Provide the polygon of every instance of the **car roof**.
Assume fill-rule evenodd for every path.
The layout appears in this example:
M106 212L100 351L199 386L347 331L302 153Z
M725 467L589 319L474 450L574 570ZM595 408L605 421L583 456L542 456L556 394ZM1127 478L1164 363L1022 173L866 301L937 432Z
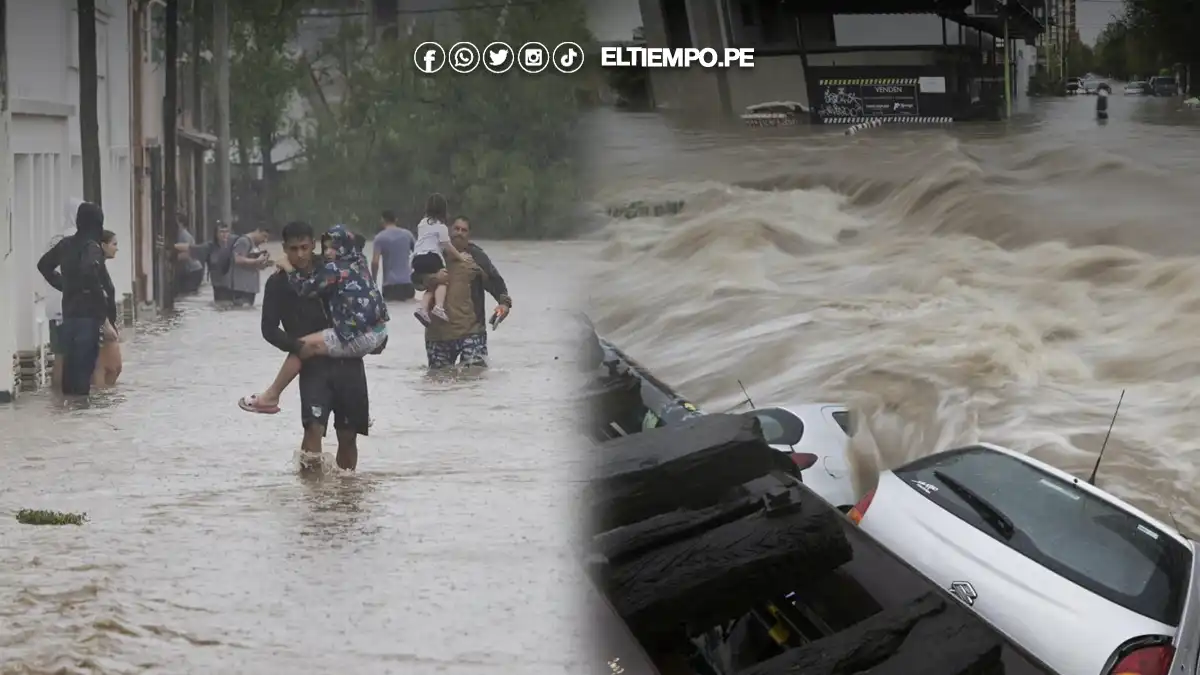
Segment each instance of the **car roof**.
M1056 478L1071 483L1076 487L1104 501L1109 504L1154 526L1194 552L1193 542L1181 534L1176 527L1164 523L1125 501L1068 473L1027 455L992 443L981 442L974 445L1012 457Z
M817 413L826 408L833 408L837 411L847 411L848 409L844 404L816 402L811 403L793 404L778 406L774 406L788 411L802 418L807 415L811 415Z

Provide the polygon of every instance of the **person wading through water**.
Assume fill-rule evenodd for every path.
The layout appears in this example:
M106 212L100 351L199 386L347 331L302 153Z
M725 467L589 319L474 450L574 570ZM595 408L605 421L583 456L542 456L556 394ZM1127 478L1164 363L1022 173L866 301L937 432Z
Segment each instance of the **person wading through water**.
M69 395L89 395L99 354L101 333L106 321L116 322L115 291L105 266L105 255L101 246L104 230L104 215L100 206L84 201L78 208L76 216L77 233L60 241L38 261L38 269L49 284L62 292L62 322L58 331L59 344L63 352L62 393Z
M230 301L229 280L232 257L232 243L228 226L218 224L211 240L202 244L191 245L184 243L174 244L175 251L187 254L191 259L203 262L208 271L209 278L212 285L214 302L225 303Z
M234 307L249 307L254 305L256 297L261 287L261 271L273 265L267 252L260 248L269 238L266 228L260 226L235 239L232 249L229 277L230 296Z
M395 214L389 210L382 212L382 228L373 241L373 252L371 264L371 276L380 282L384 299L388 301L406 301L415 298L415 290L412 280L412 267L411 260L415 245L415 238L411 232L398 226ZM382 262L383 276L378 275Z
M464 215L455 219L450 231L453 246L470 256L471 262L448 264L447 268L437 273L438 282L447 286L446 307L449 320L445 322L435 322L426 328L425 337L428 366L431 371L448 369L456 364L466 367L487 367L488 352L485 292L492 295L498 304L489 321L494 328L507 316L512 306L506 283L493 263L481 247L470 242L470 222Z
M52 374L52 391L62 393L62 374L65 361L65 353L62 348L59 330L62 320L62 306L61 281L56 269L61 252L65 247L64 241L76 232L75 220L79 207L84 201L78 198L69 198L66 205L64 233L53 241L51 247L38 263L39 272L55 292L47 293L46 304L46 313L49 324L49 338L50 346L55 358Z
M122 371L122 356L120 348L120 334L117 328L115 312L116 304L115 291L110 278L106 284L106 292L110 294L107 305L111 308L113 313L107 318L101 331L101 340L98 358L93 377L93 387L102 388L114 386ZM101 240L101 245L106 261L116 257L119 248L116 233L104 229Z
M370 426L368 389L363 360L313 355L303 360L299 376L300 409L304 435L301 446L303 454L302 468L311 468L318 462L331 413L338 441L337 466L346 470L355 470L358 458L357 437L368 435ZM301 298L289 282L287 273L280 270L269 277L263 289L261 331L265 340L287 354L300 356L305 349L301 338L333 327L322 298L316 297ZM282 231L284 249L288 263L296 270L311 271L314 266L314 233L310 226L302 222L291 222ZM271 385L280 392L289 384L289 380Z

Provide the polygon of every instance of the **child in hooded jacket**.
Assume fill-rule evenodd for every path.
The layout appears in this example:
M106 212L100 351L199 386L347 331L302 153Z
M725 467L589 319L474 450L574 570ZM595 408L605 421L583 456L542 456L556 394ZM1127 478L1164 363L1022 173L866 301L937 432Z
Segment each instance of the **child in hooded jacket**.
M289 284L300 297L321 297L325 299L333 327L300 338L300 353L288 355L276 381L290 381L298 375L304 358L323 356L335 358L359 358L382 351L388 337L387 326L389 316L386 304L369 271L369 264L362 251L365 240L350 232L342 225L335 225L321 238L326 263L307 272L292 268L285 258L277 262L278 268L287 274ZM239 400L239 406L249 412L272 414L279 412L278 399L266 400L262 395L256 394Z

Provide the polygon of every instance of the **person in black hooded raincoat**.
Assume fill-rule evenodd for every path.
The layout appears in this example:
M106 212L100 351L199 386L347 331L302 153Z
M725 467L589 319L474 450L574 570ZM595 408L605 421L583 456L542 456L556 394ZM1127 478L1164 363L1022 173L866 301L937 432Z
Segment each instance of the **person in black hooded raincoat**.
M105 257L101 244L104 228L104 213L97 204L82 202L76 214L76 233L62 240L44 255L37 266L49 284L62 291L62 322L59 328L59 342L64 356L62 384L62 393L70 395L86 395L90 393L94 370L99 356L101 332L107 319L115 322L115 293L105 266Z

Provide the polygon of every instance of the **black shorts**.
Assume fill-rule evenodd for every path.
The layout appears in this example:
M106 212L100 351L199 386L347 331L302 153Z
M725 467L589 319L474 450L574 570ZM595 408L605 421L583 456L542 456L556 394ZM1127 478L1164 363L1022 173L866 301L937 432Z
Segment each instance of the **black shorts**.
M381 290L385 300L390 301L406 301L415 298L415 289L413 283L405 283L399 284L384 285Z
M231 300L235 306L252 307L255 303L257 293L233 290L229 290L229 300Z
M445 267L444 261L440 255L436 253L423 253L412 258L412 268L414 273L425 276L435 274Z
M362 436L368 435L370 421L368 389L363 359L335 359L318 357L305 362L299 377L302 425L307 428L314 424L320 425L323 431L329 427L329 418L332 413L334 429L353 431Z

